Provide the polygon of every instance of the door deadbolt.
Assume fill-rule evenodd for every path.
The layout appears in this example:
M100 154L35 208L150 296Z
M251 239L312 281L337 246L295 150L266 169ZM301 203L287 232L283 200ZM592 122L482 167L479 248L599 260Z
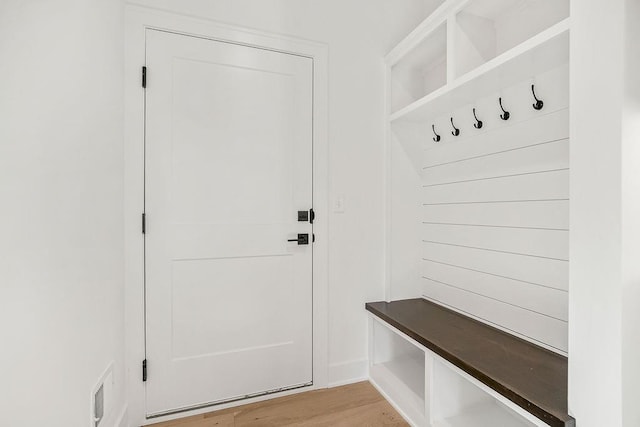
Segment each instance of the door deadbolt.
M297 212L297 216L298 222L307 222L307 221L312 224L314 223L315 215L313 208L307 211L299 211Z

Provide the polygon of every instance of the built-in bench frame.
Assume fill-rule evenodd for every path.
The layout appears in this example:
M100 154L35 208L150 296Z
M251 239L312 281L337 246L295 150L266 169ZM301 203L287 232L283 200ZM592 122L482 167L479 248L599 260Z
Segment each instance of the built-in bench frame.
M451 427L497 425L502 427L521 426L575 426L575 420L567 414L567 358L425 299L413 299L391 302L366 303L369 319L369 356L370 380L411 425L418 426Z

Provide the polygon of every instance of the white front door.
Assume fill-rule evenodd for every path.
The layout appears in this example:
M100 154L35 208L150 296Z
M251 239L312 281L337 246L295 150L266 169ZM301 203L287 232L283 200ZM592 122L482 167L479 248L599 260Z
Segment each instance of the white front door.
M312 226L309 221L298 220L298 211L308 212L312 204L312 59L278 52L154 30L147 30L146 45L147 86L146 93L145 184L146 233L145 237L146 289L147 415L157 415L312 383ZM288 241L297 238L299 233L310 236L307 245Z

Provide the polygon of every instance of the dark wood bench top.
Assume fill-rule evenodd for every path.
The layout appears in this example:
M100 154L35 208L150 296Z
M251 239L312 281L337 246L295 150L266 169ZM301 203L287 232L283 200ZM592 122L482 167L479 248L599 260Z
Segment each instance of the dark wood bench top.
M567 395L568 363L565 357L449 309L423 299L412 299L399 301L366 303L367 310L488 386L532 414L552 426L575 427L575 420L568 415Z

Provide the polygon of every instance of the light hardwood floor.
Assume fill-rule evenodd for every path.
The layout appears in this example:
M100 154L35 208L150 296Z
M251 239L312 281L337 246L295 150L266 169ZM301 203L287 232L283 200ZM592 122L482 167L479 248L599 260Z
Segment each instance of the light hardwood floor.
M214 426L239 427L323 426L349 427L354 426L379 427L385 426L394 427L409 426L402 418L368 381L354 384L325 390L312 391L195 416L167 422L152 424L153 427L210 427Z

